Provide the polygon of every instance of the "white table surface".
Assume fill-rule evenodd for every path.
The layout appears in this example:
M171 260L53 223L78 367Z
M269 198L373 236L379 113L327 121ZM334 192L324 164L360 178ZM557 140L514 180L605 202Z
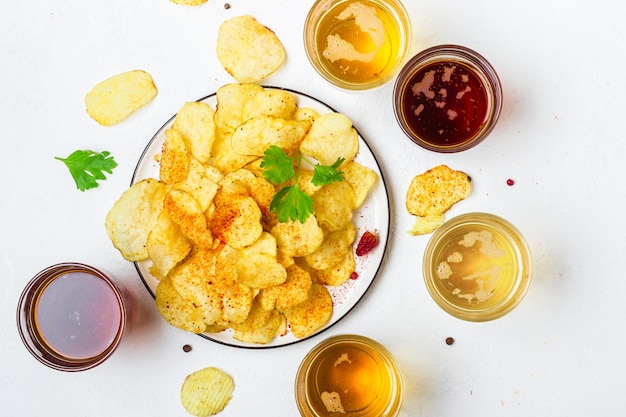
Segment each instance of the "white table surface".
M482 145L460 154L444 155L423 151L404 137L395 121L391 105L392 83L374 91L357 94L338 90L325 83L310 67L302 46L302 26L311 1L277 0L237 1L211 0L199 7L178 6L166 0L30 0L3 0L0 4L0 195L0 414L4 416L184 416L178 389L187 373L209 365L227 370L237 382L233 399L221 416L297 416L292 387L296 370L305 353L328 335L358 333L381 341L397 358L407 384L402 416L576 416L621 414L626 402L626 344L624 255L626 248L624 217L625 95L625 3L616 1L405 1L414 25L412 53L436 44L457 43L479 51L496 67L504 87L504 107L498 126ZM338 324L317 338L284 348L254 351L222 346L175 329L160 318L132 263L124 261L108 240L103 224L106 213L128 184L138 158L152 134L186 101L197 100L232 80L215 59L216 30L223 19L249 13L276 32L287 50L287 62L264 83L292 88L318 97L349 116L378 156L389 188L392 213L391 234L385 266L362 302ZM521 306L504 318L482 324L459 321L440 310L429 297L421 276L421 258L428 236L412 237L406 233L413 221L404 208L405 191L413 176L441 163L466 172L473 178L474 193L447 213L447 217L470 211L488 211L506 218L520 228L532 248L535 272L532 286ZM45 266L64 261L84 262L102 269L128 288L135 303L131 330L114 356L100 367L81 373L61 373L44 367L29 355L18 337L15 322L16 301L28 280ZM83 100L86 91L104 78L133 68L150 71L160 91L155 100L119 125L104 129L86 115ZM119 163L112 176L96 189L80 193L65 168L54 156L66 156L76 149L109 150ZM187 354L181 348L187 343L194 348ZM447 336L456 339L452 346L445 345Z

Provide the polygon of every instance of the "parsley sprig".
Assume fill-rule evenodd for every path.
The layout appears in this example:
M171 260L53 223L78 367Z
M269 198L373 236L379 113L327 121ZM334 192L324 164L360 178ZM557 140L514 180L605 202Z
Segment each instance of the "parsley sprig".
M99 153L89 150L76 150L66 158L55 157L55 159L62 161L68 168L79 190L82 191L98 187L97 181L106 179L104 172L112 175L112 169L116 167L117 163L107 150Z
M290 182L290 185L285 185L275 194L270 203L270 210L277 215L279 222L297 221L304 223L313 212L313 199L300 188L298 184L302 160L313 166L314 172L310 182L316 186L320 186L343 180L343 172L338 169L346 159L340 157L332 165L328 166L317 164L307 159L299 151L294 159L290 157L279 147L271 144L265 152L260 166L264 169L263 176L274 185Z

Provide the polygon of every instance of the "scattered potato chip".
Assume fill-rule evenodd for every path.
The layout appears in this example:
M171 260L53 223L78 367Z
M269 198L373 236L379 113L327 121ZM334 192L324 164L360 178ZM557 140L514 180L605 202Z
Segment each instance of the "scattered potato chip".
M416 216L414 224L408 233L414 236L422 235L431 233L444 223L445 219L443 214L432 214L424 216Z
M300 145L300 151L305 155L311 156L316 159L323 165L332 165L340 157L345 159L345 163L353 160L357 153L359 148L358 135L356 131L352 126L352 122L344 115L340 113L327 113L317 117L313 123L308 133Z
M86 111L95 121L104 126L111 126L119 123L125 119L131 114L151 101L157 95L157 89L150 74L141 70L133 70L115 75L97 84L86 94L85 99Z
M313 284L309 291L309 297L303 302L284 311L285 316L289 323L292 333L299 338L303 338L312 335L329 321L332 315L333 309L332 299L327 289L323 285L317 284Z
M114 245L120 252L124 258L130 261L140 261L148 258L147 243L148 235L156 223L163 206L163 202L167 189L166 185L155 179L145 179L135 184L125 191L115 203L106 216L105 225L108 235Z
M285 60L285 51L282 44L274 32L261 24L251 16L243 15L226 20L221 25L218 31L216 50L218 60L227 72L237 81L243 83L252 83L262 80L277 70Z
M191 6L197 6L202 4L206 2L208 0L169 0L172 2L176 4Z
M207 367L194 372L187 376L184 381L181 388L181 402L186 411L193 416L202 417L206 417L214 415L220 412L227 406L231 399L235 386L233 378L225 372L215 367Z
M409 186L406 197L406 208L410 214L418 216L425 216L433 214L443 214L453 205L457 202L467 197L471 191L471 187L470 178L464 173L460 171L455 171L444 165L440 165L414 177Z

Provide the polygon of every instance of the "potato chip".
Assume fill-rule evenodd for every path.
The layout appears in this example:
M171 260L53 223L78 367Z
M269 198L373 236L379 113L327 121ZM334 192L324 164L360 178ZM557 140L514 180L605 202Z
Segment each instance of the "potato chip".
M285 60L285 51L282 44L274 32L261 24L249 14L229 19L223 22L218 30L216 50L218 60L227 72L237 81L243 83L252 83L262 80L277 70Z
M297 108L297 104L294 95L285 90L273 89L263 89L247 100L243 106L242 113L242 120L248 120L260 116L269 116L288 120L293 119Z
M303 338L311 335L324 326L330 320L333 310L333 306L332 299L327 289L323 285L317 284L313 284L309 291L309 297L303 302L284 311L286 317L293 335L298 338Z
M252 99L255 95L264 90L261 85L250 83L232 83L221 86L216 92L217 105L214 118L215 123L217 128L226 133L226 138L233 132L235 128L245 121L243 117L243 110L247 101Z
M164 277L178 264L188 255L191 249L191 245L189 241L180 230L178 226L172 222L166 212L162 211L158 217L155 225L150 232L147 239L147 249L149 257L153 264L151 271L154 276L160 279Z
M208 0L169 0L172 2L176 4L191 6L197 6L205 3Z
M414 224L408 232L411 235L416 236L421 235L428 234L436 230L440 226L444 223L445 219L443 214L431 214L424 216L416 216Z
M232 181L236 180L241 182L246 189L248 193L258 205L261 212L264 229L269 229L277 223L277 217L270 209L270 203L276 191L274 186L262 176L255 175L252 171L242 168L227 174L223 179L222 184L228 181Z
M163 201L168 188L166 185L155 179L145 179L135 184L125 191L115 203L107 215L105 221L105 227L109 237L113 244L120 252L124 258L130 261L139 261L149 258L146 243L150 232L156 223L157 219L163 208Z
M319 115L319 113L315 110L311 108L305 107L298 107L294 113L293 115L293 119L296 120L303 120L308 121L312 124Z
M264 344L268 343L275 337L286 332L287 325L285 317L276 310L272 310L269 314L268 319L259 327L249 330L245 330L235 329L233 336L234 339L247 343Z
M332 183L324 186L313 194L313 206L314 212L319 224L323 226L330 231L337 231L347 225L351 220L353 212L356 206L356 196L353 189L348 182L343 181Z
M352 187L355 193L356 198L355 205L355 209L362 205L368 194L370 189L374 186L378 177L374 171L367 167L354 161L350 162L345 164L341 168L341 170L344 174L344 180L348 182Z
M194 158L203 163L208 162L216 133L216 129L214 121L214 111L209 105L203 102L186 102L178 112L175 118L172 128L180 133L188 151Z
M341 285L349 279L355 270L356 264L354 256L354 252L350 249L342 261L326 269L318 270L310 268L309 272L313 281L319 284L331 286L337 286Z
M203 313L200 306L194 305L193 302L182 297L173 286L168 278L164 278L157 284L155 299L157 309L161 315L169 324L180 329L194 333L201 333L206 330L206 325L203 319Z
M266 310L271 310L276 309L280 311L293 307L303 302L308 298L310 289L312 282L310 274L304 269L297 265L293 265L288 268L285 282L268 288L262 289L257 296L256 299L261 307Z
M359 148L358 135L356 131L352 126L352 122L344 114L331 112L321 115L315 119L308 133L300 145L300 151L305 155L310 156L316 159L323 165L333 165L339 157L344 158L346 162L353 160L357 153Z
M414 177L411 182L407 191L406 198L406 207L408 212L413 215L420 216L425 216L433 214L443 214L453 205L457 202L467 197L471 191L471 187L470 178L464 173L460 171L455 171L444 165L440 165Z
M282 251L283 256L298 257L307 255L318 249L322 243L324 238L324 232L319 225L315 216L309 216L304 223L297 221L290 221L278 224L271 229L271 233L276 239L278 245Z
M356 235L356 229L352 223L348 222L343 228L326 234L323 242L317 250L305 256L305 260L312 268L320 270L326 269L342 261L345 257L348 251L350 251Z
M184 180L172 185L176 189L184 191L191 195L198 203L201 211L205 212L213 200L219 188L217 183L210 178L204 165L195 159L191 157L187 176Z
M266 288L283 283L287 277L287 273L285 267L278 263L276 257L263 253L247 254L244 249L238 263L237 274L238 272L238 282L251 288L256 289Z
M157 95L157 89L150 74L141 70L134 70L115 75L97 84L86 94L85 99L86 110L90 117L103 126L111 126L119 123L125 119L131 114L151 101Z
M182 384L180 396L182 405L189 414L199 417L206 417L214 415L222 411L228 404L231 400L235 385L232 377L225 372L215 367L207 367L194 372L187 376Z
M241 168L259 157L252 155L244 155L236 152L232 146L231 139L232 134L221 130L218 130L215 140L212 153L213 153L212 165L219 170L223 175Z
M261 210L252 197L247 195L243 196L232 192L228 192L223 188L216 194L216 207L215 211L209 219L209 227L215 236L232 247L238 249L245 247L253 243L261 236L263 229L261 222Z
M167 184L178 182L185 180L189 171L190 157L182 137L176 130L170 128L165 131L165 140L162 149L162 153L160 163L159 176L161 181Z
M270 145L275 145L283 149L286 154L291 155L295 154L309 128L309 122L303 121L287 120L270 116L259 116L248 120L235 129L231 138L231 143L234 151L239 154L244 155L250 155L259 157L263 155Z
M173 223L174 223L180 228L181 232L197 245L208 248L212 246L213 241L213 237L207 225L207 221L199 204L191 195L184 191L176 189L171 189L165 196L163 204L164 209Z

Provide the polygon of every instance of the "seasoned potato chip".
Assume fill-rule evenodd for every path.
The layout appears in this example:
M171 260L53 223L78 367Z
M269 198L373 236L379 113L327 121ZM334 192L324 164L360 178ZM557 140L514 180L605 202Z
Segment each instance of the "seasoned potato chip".
M278 224L271 229L271 233L276 239L277 243L281 250L283 256L294 257L301 257L313 252L319 248L323 241L324 237L324 232L319 225L315 216L311 216L303 223L296 221L290 221Z
M147 239L147 249L149 257L154 264L150 271L158 278L163 278L179 263L188 255L191 249L191 245L189 241L180 230L178 226L172 222L166 212L162 211L158 218L156 223L150 232Z
M293 307L305 301L309 295L309 290L312 284L311 276L306 270L294 264L287 269L287 276L284 283L263 289L259 293L256 298L259 304L263 309L268 310L276 309L280 311Z
M268 310L261 307L256 298L255 298L252 303L249 313L245 320L240 323L234 323L230 326L233 330L243 332L250 332L261 327L270 317L272 310L270 309Z
M244 15L229 19L223 22L218 30L216 50L218 60L227 72L237 81L243 83L253 83L265 78L277 70L285 59L285 51L282 44L274 32L261 24L251 16Z
M194 158L203 163L208 162L216 133L215 134L214 112L212 108L207 104L203 102L186 102L178 112L175 118L172 128L180 133L188 151Z
M105 221L105 228L113 244L120 252L124 258L130 261L140 261L148 258L147 243L148 235L156 223L157 219L163 208L163 201L168 188L166 185L155 179L145 179L135 184L125 191L115 203L107 215Z
M249 330L244 330L234 329L233 338L240 341L248 343L265 344L270 342L274 337L284 333L286 330L287 324L284 316L276 310L272 310L269 314L268 319L259 327Z
M213 234L222 241L235 248L240 249L253 243L261 236L263 229L261 222L261 210L252 197L246 195L244 196L232 192L228 192L223 188L216 194L216 209L209 219L209 227Z
M444 165L440 165L414 177L409 186L406 196L406 208L410 214L418 216L425 216L433 214L443 214L453 205L457 202L467 197L471 191L471 187L470 178L464 173L460 171L455 171Z
M175 130L170 128L165 131L165 140L163 145L160 163L159 176L161 181L167 184L183 181L188 176L190 161L190 157L183 140L182 136Z
M97 84L86 94L85 99L86 111L95 121L104 126L110 126L119 123L125 119L131 114L151 101L157 95L157 89L150 74L141 70L134 70L115 75Z
M284 311L286 317L292 332L295 337L300 338L306 337L314 333L327 323L330 319L332 315L333 309L332 299L327 289L323 285L317 284L313 284L309 291L309 297L303 302Z
M231 181L240 181L246 189L248 193L254 200L260 208L262 216L263 227L269 229L277 223L277 217L270 209L270 204L275 192L275 188L271 183L261 176L256 175L251 171L243 168L232 172L226 175L221 183L224 184Z
M343 165L341 168L344 174L344 180L348 182L352 187L355 193L356 198L355 205L355 209L361 206L366 198L370 189L372 188L376 181L378 176L374 171L369 168L354 161L352 161Z
M176 189L172 189L165 195L163 207L170 219L174 223L180 228L181 232L197 245L208 248L212 246L213 238L210 231L207 226L206 218L198 202L191 195L184 191Z
M352 187L345 181L331 183L324 186L312 195L314 212L320 225L323 225L328 231L335 231L342 228L351 221L352 215L356 205L356 196Z
M342 261L345 257L348 251L350 251L356 235L356 229L352 223L348 222L344 227L336 231L330 232L325 235L325 239L321 245L316 251L305 256L305 260L312 268L320 270L326 269Z
M186 411L193 416L202 417L206 417L214 415L222 411L228 404L231 400L235 385L232 377L220 369L212 367L208 367L199 370L192 373L185 378L181 388L181 402Z
M354 255L354 251L350 250L341 262L326 269L322 270L318 270L310 268L309 272L313 281L319 284L331 286L337 286L341 285L348 280L354 271L356 266Z
M205 212L213 200L219 188L217 184L210 178L208 176L205 166L195 159L191 157L187 176L183 181L173 184L174 188L184 191L191 195L198 203L201 211Z
M305 155L311 156L316 159L323 165L332 165L340 157L345 159L344 163L353 160L357 153L359 148L358 135L356 131L352 126L352 122L344 115L340 113L326 113L316 118L311 127L308 133L300 145L300 151Z
M312 124L319 115L319 113L315 110L311 108L303 107L298 107L295 112L293 116L294 121L295 120L304 120L308 121Z
M173 326L189 332L197 333L201 333L205 331L206 325L203 319L202 309L191 301L184 298L179 294L173 286L168 278L164 278L157 284L155 299L157 309L164 319Z
M288 120L293 119L297 108L296 99L292 94L285 90L271 89L264 89L258 92L245 103L242 110L242 119L246 120L260 116L271 116Z
M281 148L289 155L293 155L298 149L303 139L309 128L309 122L303 121L287 120L270 116L259 116L248 120L235 129L231 138L231 143L235 152L242 155L251 155L259 157L263 155L270 145L275 145Z

